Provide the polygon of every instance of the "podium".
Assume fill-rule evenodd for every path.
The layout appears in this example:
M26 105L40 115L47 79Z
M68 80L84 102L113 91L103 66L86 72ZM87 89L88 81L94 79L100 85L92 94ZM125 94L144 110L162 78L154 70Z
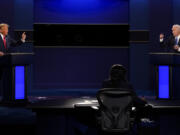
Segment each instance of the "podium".
M27 69L30 64L32 64L33 57L33 53L8 53L1 57L0 58L0 67L2 70L2 82L3 80L2 87L2 94L3 102L8 103L22 102L26 102L27 100L27 87L29 82L27 78L28 78L28 74L27 73L28 69Z
M156 94L157 99L180 99L180 83L179 79L180 75L180 53L150 53L151 64L153 64L153 70L155 73L155 77L154 82L155 86Z

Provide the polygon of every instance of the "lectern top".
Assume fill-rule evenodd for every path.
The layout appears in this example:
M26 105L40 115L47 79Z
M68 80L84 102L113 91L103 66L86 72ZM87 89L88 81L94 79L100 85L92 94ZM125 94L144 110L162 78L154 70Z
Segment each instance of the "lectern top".
M34 55L34 53L7 53L4 55Z
M180 53L176 53L164 52L152 52L148 54L153 55L180 55Z

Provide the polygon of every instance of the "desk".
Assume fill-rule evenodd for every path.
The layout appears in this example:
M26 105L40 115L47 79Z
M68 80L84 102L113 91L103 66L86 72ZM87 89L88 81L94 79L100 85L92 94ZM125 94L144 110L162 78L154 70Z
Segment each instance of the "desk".
M98 107L99 105L95 97L57 97L53 96L55 97L33 97L29 99L30 102L27 106L28 109L32 109L33 112L36 112L37 116L37 120L38 130L41 134L46 135L50 134L53 135L60 134L65 135L69 135L71 131L75 128L77 128L77 125L84 128L88 128L86 126L84 127L82 126L87 125L91 127L95 126L96 121L95 117L96 115L96 111L91 107L95 106ZM175 116L179 116L180 110L180 100L173 101L171 100L163 100L147 99L149 103L153 105L153 115L161 122L159 123L163 123L162 126L160 124L160 129L164 130L164 132L168 132L169 128L164 128L164 123L165 125L164 121L168 123L168 120L175 119L176 121L177 117L174 118L174 114ZM79 123L83 123L83 125L82 124ZM171 126L173 125L172 123Z
M87 108L98 107L99 105L97 99L94 97L60 97L52 96L50 97L34 97L31 99L29 99L30 101L28 105L27 106L28 109L32 109L34 112L43 113L50 113L55 110L60 112L63 111L70 111L70 112L76 108L77 107ZM179 112L180 110L180 100L161 100L151 99L147 99L147 102L151 105L152 105L154 112L162 113L163 111L168 113L172 112L173 113Z

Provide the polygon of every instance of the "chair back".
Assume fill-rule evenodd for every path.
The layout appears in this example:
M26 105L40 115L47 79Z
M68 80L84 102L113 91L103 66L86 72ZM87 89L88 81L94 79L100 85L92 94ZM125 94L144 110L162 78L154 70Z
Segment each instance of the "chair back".
M98 91L97 95L97 99L99 103L100 107L101 118L100 121L101 126L101 130L109 132L121 132L123 133L129 131L130 127L130 111L132 108L132 103L133 99L132 94L129 90L125 89L117 88L105 88L107 89L102 89Z

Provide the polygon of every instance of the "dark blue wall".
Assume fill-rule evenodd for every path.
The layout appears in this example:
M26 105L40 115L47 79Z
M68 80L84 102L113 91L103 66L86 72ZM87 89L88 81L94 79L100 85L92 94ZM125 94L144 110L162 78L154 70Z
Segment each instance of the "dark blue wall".
M11 27L10 26L10 31L14 30L13 29L13 28L14 22L13 24L14 20L13 16L14 14L14 9L13 11L14 7L14 1L12 0L1 0L0 9L0 23L8 23Z
M14 0L14 5L13 10L14 8L13 21L14 29L12 30L19 30L26 31L33 30L33 0ZM17 47L13 50L15 51L22 52L32 52L33 50L33 44L31 43L26 43L22 45L23 46ZM28 34L27 37L29 36Z
M34 3L34 21L37 23L128 23L128 14L129 6L128 1L130 0L35 0Z
M33 0L1 0L0 11L0 23L7 23L10 25L10 29L11 35L15 29L23 29L28 30L26 29L32 30L33 26Z
M106 78L108 80L109 70L112 64L120 63L121 64L128 68L129 66L129 48L53 48L47 47L49 48L35 48L34 71L34 88L39 88L37 89L44 88L42 89L54 88L58 89L59 88L96 88L101 88L102 81Z
M173 18L174 24L180 24L180 16L179 18L180 10L180 0L173 0Z
M131 30L142 30L146 29L145 30L149 29L149 0L129 0L129 22Z
M33 28L33 22L34 24L33 17L33 1L35 0L14 0L14 21L15 29L19 29L32 30Z
M136 90L148 90L150 89L149 66L149 55L148 57L149 49L149 43L133 43L131 44L130 45L130 80ZM130 26L131 30L149 30L149 0L130 0Z
M159 44L159 34L162 33L160 32L165 33L166 37L170 35L168 34L171 34L171 29L174 22L173 21L173 1L171 0L167 0L163 2L155 0L151 0L149 5L150 7L150 16L149 14L150 22L150 28L149 28L152 32L150 33L151 45L151 51L160 51Z

